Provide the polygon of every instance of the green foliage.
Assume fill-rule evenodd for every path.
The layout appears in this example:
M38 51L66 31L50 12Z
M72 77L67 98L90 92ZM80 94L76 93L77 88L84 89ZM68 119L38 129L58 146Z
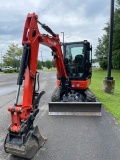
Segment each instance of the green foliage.
M107 69L107 62L108 64L107 59L104 59L99 62L100 66L103 70Z
M98 62L98 60L96 59L92 59L92 63Z
M45 66L46 61L43 61L41 62L42 64L44 68Z
M12 69L8 69L3 71L5 72L3 73L13 73L15 71Z
M48 59L45 63L45 67L49 69L52 67L52 62L49 60Z
M120 69L120 49L116 50L114 50L113 53L113 59L112 60L113 68L118 69Z
M44 67L48 68L46 69L55 68L55 64L53 60L51 61L52 60L42 61L38 60L37 67L37 69L43 69L43 67Z
M39 59L38 61L37 65L37 69L42 69L42 63Z
M113 42L112 59L112 64L113 68L115 68L120 69L120 0L117 0L117 4L115 9L114 20L114 27L113 38ZM96 48L95 55L100 63L102 64L101 67L104 67L106 62L105 62L108 57L108 50L109 34L109 22L107 22L105 27L104 28L105 33L102 37L98 39L98 44Z
M55 64L54 60L52 60L52 67L55 68L56 67Z
M17 67L17 69L20 65L20 63L22 52L22 48L20 48L19 49L18 44L11 44L8 46L9 48L3 57L4 64L7 66L11 66L15 68Z
M19 73L19 69L15 68L11 68L13 69L7 69L2 72L6 73Z
M13 69L13 72L18 73L19 73L19 69Z
M101 68L103 69L107 69L107 64L108 50L108 37L109 39L108 35L103 35L102 37L98 39L98 44L95 52L95 56L96 56Z

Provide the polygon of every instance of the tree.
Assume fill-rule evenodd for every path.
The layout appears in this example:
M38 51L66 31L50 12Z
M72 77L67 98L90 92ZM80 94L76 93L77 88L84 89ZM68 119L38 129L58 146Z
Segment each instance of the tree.
M112 55L113 59L112 57L113 67L119 69L120 69L120 0L118 0L117 3L118 4L116 9L115 12L114 25L115 23L114 27L114 31L113 46L113 57Z
M3 57L3 60L6 66L11 66L15 68L17 67L17 69L20 65L20 63L22 52L22 48L20 48L19 49L18 44L11 44L8 46L9 48Z
M47 60L45 64L45 65L49 70L52 66L52 62L49 60Z
M42 64L40 60L38 60L37 67L37 69L42 69Z
M92 63L95 63L99 61L96 59L92 59Z
M113 41L112 58L112 64L113 68L117 68L120 69L120 0L117 0L117 4L115 9L114 18L114 24ZM103 65L105 67L107 67L108 51L109 34L109 22L107 22L105 27L104 28L105 33L102 37L98 39L98 44L96 48L95 55L100 63L102 65L100 65L103 69Z
M41 61L43 67L45 67L45 61Z
M52 67L54 67L55 69L55 66L56 68L55 63L53 59L52 61L51 64L52 62Z
M104 35L100 38L98 38L98 43L97 47L95 51L95 56L96 56L101 68L106 69L107 69L107 64L108 50L108 35Z

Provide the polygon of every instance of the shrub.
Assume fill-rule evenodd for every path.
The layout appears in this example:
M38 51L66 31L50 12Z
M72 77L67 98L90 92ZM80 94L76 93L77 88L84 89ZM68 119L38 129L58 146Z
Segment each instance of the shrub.
M100 66L103 70L107 69L107 63L108 63L107 59L102 59L104 60L100 61Z
M2 72L6 73L19 73L19 69L14 68L12 69L7 69Z
M13 73L15 71L12 69L8 69L3 71L5 72L3 73Z
M14 69L14 71L15 73L19 73L19 69Z

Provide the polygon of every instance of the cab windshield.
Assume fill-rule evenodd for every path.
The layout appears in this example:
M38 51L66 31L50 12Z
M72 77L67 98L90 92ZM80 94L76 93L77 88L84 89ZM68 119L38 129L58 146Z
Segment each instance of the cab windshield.
M77 44L72 43L74 44L66 44L65 49L65 53L64 55L66 67L67 73L70 77L81 77L83 74L84 65L83 67L84 60L84 49L83 51L84 44L76 43Z
M68 44L70 45L66 45L66 49L65 58L66 58L70 61L75 61L78 56L78 55L82 55L78 57L83 57L83 53L84 55L83 50L83 44Z

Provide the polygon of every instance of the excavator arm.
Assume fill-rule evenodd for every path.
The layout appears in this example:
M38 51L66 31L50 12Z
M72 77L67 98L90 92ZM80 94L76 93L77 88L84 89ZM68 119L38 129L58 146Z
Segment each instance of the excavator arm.
M8 133L6 138L4 147L6 152L11 153L11 154L30 159L34 156L38 149L43 145L45 141L44 139L39 132L38 127L33 125L33 120L34 122L35 118L39 111L38 105L41 97L44 93L44 91L43 91L39 94L35 89L37 78L36 79L37 74L36 67L37 69L37 64L39 45L41 44L50 47L52 50L52 54L54 58L57 69L58 75L62 79L67 79L67 76L65 68L64 63L59 36L56 34L47 26L38 21L38 16L34 13L32 14L28 14L25 24L24 29L22 42L23 48L22 60L21 61L20 69L17 81L18 88L14 105L9 107L8 110L11 114L11 119L12 123L9 128L9 133ZM51 34L51 36L43 34L40 33L38 27L38 22L41 26L41 27ZM23 84L23 91L22 104L19 104L19 99L20 89Z

